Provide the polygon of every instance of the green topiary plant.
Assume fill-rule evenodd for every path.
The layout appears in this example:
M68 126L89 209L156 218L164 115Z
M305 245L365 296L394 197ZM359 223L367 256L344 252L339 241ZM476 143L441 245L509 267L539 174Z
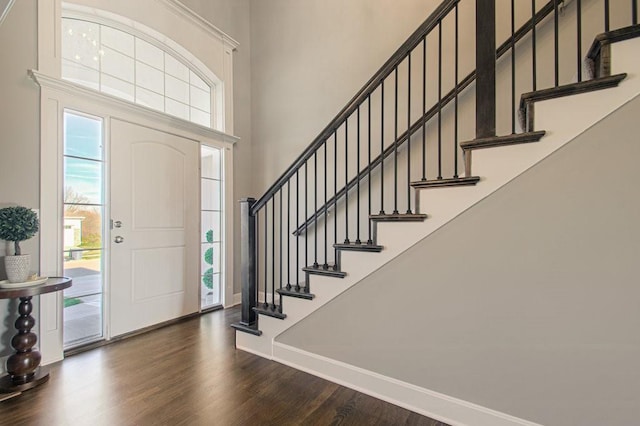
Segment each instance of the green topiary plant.
M14 242L15 251L15 255L21 255L20 242L31 238L35 235L39 228L39 224L37 215L33 210L20 206L10 207L0 209L0 239Z

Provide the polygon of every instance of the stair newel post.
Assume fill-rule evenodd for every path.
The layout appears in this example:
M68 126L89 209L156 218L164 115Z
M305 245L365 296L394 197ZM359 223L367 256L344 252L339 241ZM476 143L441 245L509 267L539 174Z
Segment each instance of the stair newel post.
M496 41L495 0L476 0L476 135L476 139L496 136ZM465 177L471 177L471 150L465 150Z
M241 230L241 272L242 296L241 325L247 327L251 327L256 324L257 314L254 309L257 305L257 255L256 236L257 216L253 214L251 210L256 201L253 197L240 200Z

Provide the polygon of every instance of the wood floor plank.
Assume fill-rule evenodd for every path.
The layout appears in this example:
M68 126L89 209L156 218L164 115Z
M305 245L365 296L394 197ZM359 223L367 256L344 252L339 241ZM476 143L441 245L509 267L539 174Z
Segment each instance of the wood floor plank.
M239 320L239 308L210 313L69 357L51 367L51 379L46 384L0 403L0 424L63 426L88 425L92 426L201 425L407 425L447 426L439 422L305 373L234 348L234 331L229 325Z

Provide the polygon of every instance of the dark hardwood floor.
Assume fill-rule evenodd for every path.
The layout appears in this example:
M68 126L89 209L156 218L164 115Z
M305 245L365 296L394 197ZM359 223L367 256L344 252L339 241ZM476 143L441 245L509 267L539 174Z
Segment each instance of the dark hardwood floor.
M157 330L72 356L53 366L50 381L42 386L0 403L0 425L92 425L398 425L446 425L352 390L274 362L234 349L234 331L228 326L239 319L239 309L234 308L214 312Z

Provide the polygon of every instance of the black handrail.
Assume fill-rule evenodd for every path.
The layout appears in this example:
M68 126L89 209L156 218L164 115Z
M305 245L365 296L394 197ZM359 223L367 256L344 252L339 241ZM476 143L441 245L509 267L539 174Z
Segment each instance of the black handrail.
M362 179L368 177L370 169L377 167L380 163L394 152L396 144L398 147L402 146L409 136L418 131L421 127L438 113L439 108L443 109L448 104L455 99L457 92L458 96L476 80L476 71L474 70L459 82L457 86L447 93L442 99L439 106L437 103L427 111L424 115L414 122L408 130L399 135L395 144L389 146L370 163L368 167L361 171L331 198L326 201L326 204L321 207L295 230L291 234L298 236L312 223L322 216L341 198ZM514 45L528 34L532 27L543 21L549 15L554 11L554 1L551 0L537 12L535 16L526 22L510 37L496 49L496 55L498 59L511 50L511 45Z
M458 4L460 0L444 0L434 11L359 91L292 164L258 200L252 205L251 213L256 214L302 166L322 145L333 133L367 98L407 55L410 51L418 45L427 34L431 32L446 15Z

